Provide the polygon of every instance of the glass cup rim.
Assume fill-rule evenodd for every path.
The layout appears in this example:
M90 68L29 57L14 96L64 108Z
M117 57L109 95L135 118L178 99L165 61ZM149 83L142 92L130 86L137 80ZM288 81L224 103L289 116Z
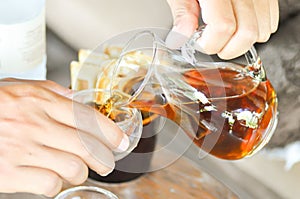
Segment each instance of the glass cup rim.
M54 199L59 199L67 194L79 191L93 191L95 192L104 194L106 196L111 198L112 199L118 199L118 197L113 193L112 192L102 188L94 186L77 186L65 190L59 193Z
M86 89L78 91L77 91L73 94L73 98L72 99L77 102L79 102L74 99L78 96L85 94L91 93L95 93L99 92L113 94L110 92L112 91L108 89L94 88L89 88L91 89ZM124 106L118 106L118 108L123 110L130 115L130 118L136 117L137 114L140 114L140 111L138 109L134 108L132 108ZM116 122L116 123L121 125L129 122L126 121L129 119L125 119L127 120L121 121ZM117 105L119 105L118 102ZM118 92L113 92L116 93Z
M95 88L88 88L90 89L86 89L75 91L73 95L73 99L77 96L81 95L83 93L90 93L91 91L100 92L106 92L110 93L110 90L109 89Z
M122 51L114 67L114 72L113 74L117 74L118 69L120 68L120 64L124 57L129 53L133 51L134 50L128 50L128 47L129 49L131 45L133 45L135 41L141 37L150 36L153 42L153 44L151 48L150 49L152 51L152 55L150 63L150 65L147 69L147 72L141 84L137 90L128 100L121 103L119 103L123 106L125 106L131 103L142 91L150 79L154 69L152 66L156 63L154 63L156 59L158 46L160 44L160 40L154 32L150 30L143 30L143 31L136 33L133 37L129 38L129 39L122 50ZM117 76L113 75L111 83L110 88L111 93L113 93L112 86L113 88L112 84ZM144 49L148 49L150 48L148 47L144 47Z

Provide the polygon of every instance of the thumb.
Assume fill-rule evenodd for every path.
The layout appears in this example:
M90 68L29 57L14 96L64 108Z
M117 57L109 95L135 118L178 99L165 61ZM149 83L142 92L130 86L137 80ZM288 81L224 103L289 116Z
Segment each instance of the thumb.
M169 48L173 49L177 49L181 47L191 36L194 32L197 29L199 20L200 8L199 4L197 0L167 0L168 3L171 9L173 18L173 27L171 31L169 33L166 39L166 44Z

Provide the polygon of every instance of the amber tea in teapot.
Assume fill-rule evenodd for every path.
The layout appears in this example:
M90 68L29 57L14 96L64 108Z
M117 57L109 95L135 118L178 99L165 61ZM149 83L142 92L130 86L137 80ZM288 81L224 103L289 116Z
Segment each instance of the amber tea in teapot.
M219 158L231 160L239 159L250 155L262 148L268 141L274 132L277 122L277 100L275 91L266 75L260 60L253 47L245 56L249 64L244 65L226 61L218 62L197 61L192 63L181 54L169 49L150 32L144 32L133 38L125 48L119 59L107 65L98 77L97 88L110 88L112 98L118 95L118 100L114 102L113 106L125 106L139 109L143 112L148 112L160 115L171 120L181 127L197 146L208 153ZM153 36L154 48L129 48L136 39L146 34Z

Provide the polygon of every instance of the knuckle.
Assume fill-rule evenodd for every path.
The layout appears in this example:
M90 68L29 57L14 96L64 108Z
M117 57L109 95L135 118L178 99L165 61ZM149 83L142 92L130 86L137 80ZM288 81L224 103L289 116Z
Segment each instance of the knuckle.
M58 84L51 80L46 80L42 82L44 83L43 84L47 86L47 87L54 88L60 87Z
M32 85L28 84L27 84L23 86L22 87L21 96L24 101L22 102L24 103L28 102L32 104L33 103L37 105L41 104L45 105L45 103L48 103L51 99L51 97L47 91L47 90L39 86Z
M43 194L47 196L53 196L59 192L62 186L62 181L59 176L53 173L48 173L43 176L44 178L43 184L40 185L42 186L38 189L41 190L41 194Z
M88 175L88 169L86 165L80 160L74 160L76 159L69 161L67 170L66 174L68 179L74 184L80 184L84 182L87 179Z
M23 84L21 88L23 90L23 94L26 96L42 96L46 94L47 92L45 91L47 90L42 87L37 85L31 84Z
M6 161L10 160L14 160L17 161L17 158L15 157L20 157L20 154L24 154L25 151L28 151L29 146L26 146L26 144L24 144L24 139L23 141L22 137L18 136L18 132L14 131L8 131L10 132L6 135L2 134L2 138L4 138L0 145L0 155L2 158L6 158Z
M82 169L82 163L79 161L74 159L68 162L68 172L70 175L70 177L73 177L80 173Z
M25 96L31 96L36 94L40 89L38 90L39 87L36 86L32 84L27 83L29 84L23 84L19 86L18 86L17 90L18 88L19 93L23 94Z
M220 34L232 35L236 30L236 22L233 20L224 18L223 20L218 23L215 27L217 32Z
M257 40L258 34L258 30L256 26L247 26L249 27L242 28L240 31L240 33L241 37L248 41L251 41L249 42L253 43Z
M265 42L269 40L270 36L270 34L266 33L262 33L264 34L260 34L258 40L256 41L261 42Z

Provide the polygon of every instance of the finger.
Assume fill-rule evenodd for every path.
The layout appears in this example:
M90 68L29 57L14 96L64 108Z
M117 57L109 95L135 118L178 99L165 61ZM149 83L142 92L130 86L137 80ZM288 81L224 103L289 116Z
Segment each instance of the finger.
M221 0L223 1L215 0L201 0L199 1L201 9L202 18L206 26L203 32L201 37L198 41L198 47L196 46L197 50L199 50L208 54L215 54L221 51L222 49L233 35L236 29L236 22L234 14L232 5L230 0Z
M256 41L258 37L258 26L256 20L252 19L256 19L256 15L252 1L246 0L232 0L232 3L236 18L237 26L237 28L234 34L230 39L223 49L218 53L219 57L220 57L224 59L231 59L239 56L247 52Z
M194 32L197 29L198 25L199 14L200 10L199 5L197 0L182 1L174 0L168 0L168 4L169 4L172 12L173 20L173 27L166 39L166 45L171 48L173 49L177 49L181 47Z
M64 87L61 85L49 80L45 80L47 81L37 81L36 83L41 86L61 95L71 98L73 93L74 93L74 91L68 88Z
M45 140L45 136L37 133L34 138L40 145L44 145L48 147L74 154L79 157L92 169L101 175L106 175L112 171L115 166L114 157L110 149L104 144L95 137L83 131L69 127L62 124L58 124L54 126L47 125L47 134L52 135L46 138Z
M49 170L39 168L31 167L18 167L10 177L10 179L14 181L11 183L7 183L12 187L8 187L7 190L11 190L11 194L17 190L19 192L26 192L43 195L47 196L52 197L59 193L62 188L63 182L61 178L55 173Z
M25 154L19 159L20 163L20 166L43 168L50 170L56 173L71 184L77 185L83 183L87 179L88 175L88 168L81 158L79 156L59 150L45 146L37 146L34 151Z
M129 140L127 135L121 131L117 125L111 120L102 114L101 114L93 108L87 106L73 101L73 110L72 108L73 115L71 115L73 122L75 127L83 131L91 133L92 135L96 137L112 149L115 149L119 151L124 151L128 148L129 144ZM58 117L57 115L54 117Z
M128 148L129 144L129 140L125 133L123 133L115 123L94 109L88 106L78 103L56 93L51 92L45 88L28 84L29 85L15 86L10 86L7 92L11 92L11 95L16 95L21 98L26 98L22 101L22 105L21 107L25 113L29 111L27 107L31 107L32 109L32 104L40 108L38 109L44 112L38 113L38 117L44 116L46 121L50 118L54 120L54 124L57 123L61 123L74 128L78 128L83 131L88 132L92 134L112 149L116 149L120 151L124 151Z
M17 95L17 97L26 99L21 99L21 106L19 106L20 112L25 113L31 113L27 117L23 118L21 123L17 125L23 125L19 128L26 132L30 132L30 136L37 142L47 146L78 155L92 168L101 175L107 175L114 167L114 159L111 151L105 146L115 146L113 142L117 142L123 138L115 138L119 135L121 137L127 138L126 145L122 140L117 149L120 151L124 151L128 148L129 142L128 137L117 127L115 127L113 123L107 125L107 118L102 116L101 124L102 128L99 131L98 118L95 118L95 113L99 118L100 113L89 107L79 104L85 111L78 113L83 115L86 114L85 118L78 118L88 122L92 121L92 125L89 123L83 123L87 131L75 129L76 124L73 111L72 110L72 101L60 95L48 91L40 87L29 85L27 85L22 87L18 86L13 87L12 91L21 90L23 91L12 92L12 95ZM86 148L83 143L90 147L91 148ZM70 127L67 123L71 123ZM111 124L111 130L109 127Z
M257 42L265 42L269 39L271 31L271 26L270 11L270 7L269 0L253 0L253 3L256 15L258 26L258 35Z
M71 89L64 87L52 81L48 80L26 80L11 78L6 78L1 80L2 84L4 82L11 84L9 85L18 84L33 84L41 86L48 89L61 95L68 96L72 94L73 92Z
M278 0L269 0L270 14L270 20L271 28L270 28L272 33L273 33L278 29L279 17L279 5Z

